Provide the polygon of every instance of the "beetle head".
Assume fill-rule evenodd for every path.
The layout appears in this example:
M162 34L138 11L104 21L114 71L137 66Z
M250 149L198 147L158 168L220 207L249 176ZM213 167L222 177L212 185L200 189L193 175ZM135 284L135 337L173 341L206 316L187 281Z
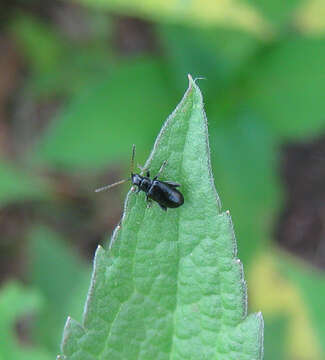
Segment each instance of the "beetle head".
M132 172L131 177L131 181L133 185L135 185L139 186L141 182L142 178L139 174L133 174Z

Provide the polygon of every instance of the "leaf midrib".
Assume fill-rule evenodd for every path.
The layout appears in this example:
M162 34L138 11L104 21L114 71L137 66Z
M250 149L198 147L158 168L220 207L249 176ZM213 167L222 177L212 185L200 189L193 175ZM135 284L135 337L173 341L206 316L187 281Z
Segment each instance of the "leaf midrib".
M179 299L178 298L179 277L180 265L180 258L179 241L180 237L179 232L179 225L180 213L181 209L180 210L177 214L178 219L177 224L177 249L178 253L177 260L178 258L177 265L176 283L175 298L175 306L173 314L172 323L173 325L171 335L171 340L172 338L170 350L169 360L173 360L172 359L174 355L175 333L176 325L176 313L178 306ZM190 121L186 121L187 126L185 140L184 138L183 149L184 149L187 142L188 134L188 130L190 126ZM188 90L188 92L192 91L192 95L191 100L192 101L191 108L191 112L189 116L191 119L193 107L193 84ZM184 152L183 150L182 154L181 167L181 174L182 172L183 164ZM187 94L185 92L184 99Z

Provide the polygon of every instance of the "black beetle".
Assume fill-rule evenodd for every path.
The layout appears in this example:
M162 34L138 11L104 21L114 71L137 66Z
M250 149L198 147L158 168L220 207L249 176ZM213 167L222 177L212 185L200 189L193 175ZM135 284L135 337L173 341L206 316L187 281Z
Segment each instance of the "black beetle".
M150 177L150 173L147 169L146 176L139 175L133 172L135 152L135 146L134 144L132 149L131 166L131 177L95 190L95 192L103 191L111 188L123 183L127 181L131 181L133 185L135 185L138 187L137 192L144 191L146 194L146 198L149 205L150 205L152 200L157 202L160 207L165 211L167 211L167 208L176 208L180 206L184 203L184 198L181 192L176 188L180 186L178 183L169 181L162 181L158 180L158 179L167 163L167 161L164 161L157 175L152 179ZM140 170L144 171L143 169Z

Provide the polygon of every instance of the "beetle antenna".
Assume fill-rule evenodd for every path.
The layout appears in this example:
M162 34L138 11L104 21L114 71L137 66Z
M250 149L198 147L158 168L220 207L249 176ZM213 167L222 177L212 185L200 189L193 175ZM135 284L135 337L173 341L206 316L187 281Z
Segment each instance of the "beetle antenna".
M107 190L124 183L124 182L129 181L132 179L130 178L126 179L124 179L112 184L107 185L102 187L95 190L95 192L99 192ZM133 174L134 168L135 149L135 145L133 144L132 148L131 165L130 164L131 170L131 174Z
M194 79L194 83L195 82L198 80L206 80L206 78L204 77L197 77Z
M132 149L131 163L130 167L131 171L131 174L133 174L134 168L134 163L135 153L136 149L135 144L133 144Z
M128 179L124 179L112 184L96 189L95 192L99 192L104 191L119 185L125 182L130 180L129 177Z
M167 160L165 160L162 164L156 176L154 177L156 178L160 177L164 169L167 164Z

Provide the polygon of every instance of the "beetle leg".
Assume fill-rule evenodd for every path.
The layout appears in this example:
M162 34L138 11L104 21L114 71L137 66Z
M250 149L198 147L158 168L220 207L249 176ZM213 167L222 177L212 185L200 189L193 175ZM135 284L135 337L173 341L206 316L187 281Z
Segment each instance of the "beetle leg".
M143 167L138 164L139 165L137 165L140 170L141 170L141 174L146 173L146 176L149 177L150 177L150 173L149 170L144 167Z
M148 199L148 195L146 198L147 204L147 208L150 208L152 205L152 201L149 197Z
M167 211L167 207L159 203L157 204L160 206L162 210Z
M165 160L161 166L161 167L158 172L156 176L155 176L153 180L157 180L158 178L159 177L160 177L167 163L167 160Z

